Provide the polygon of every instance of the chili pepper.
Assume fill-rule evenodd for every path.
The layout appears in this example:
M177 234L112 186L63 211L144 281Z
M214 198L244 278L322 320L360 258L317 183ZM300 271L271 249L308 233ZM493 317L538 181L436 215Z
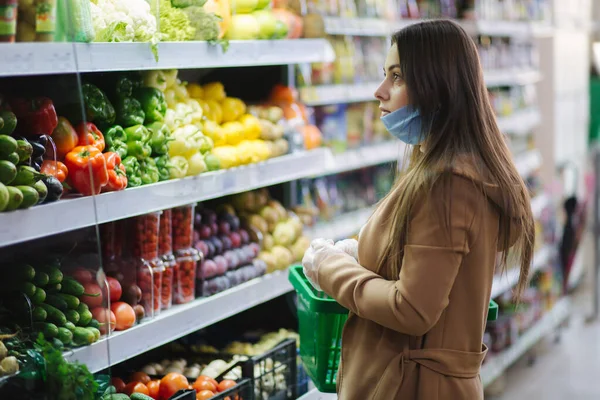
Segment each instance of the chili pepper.
M128 141L127 144L127 155L136 157L139 161L144 160L148 158L151 154L151 148L149 144L138 141Z
M138 161L135 157L131 156L127 156L126 158L122 160L122 164L125 166L127 175L128 183L127 187L139 187L142 183L140 175L140 166Z
M170 138L171 134L169 128L165 123L161 122L155 122L146 126L150 133L150 142L152 149L153 155L160 155L167 154L169 149L168 144L171 140Z
M86 117L86 121L93 122L99 125L110 125L115 122L116 114L115 109L104 92L96 86L89 83L84 83L81 88L83 101L84 103Z
M155 157L154 160L159 172L159 181L163 181L171 179L170 178L170 172L171 164L169 156L167 154L157 157Z
M83 122L78 125L76 129L79 139L78 146L92 146L97 148L101 153L105 147L105 140L103 135L101 131L97 128L95 124L89 122L85 123Z
M118 153L114 152L108 152L103 154L107 164L108 177L109 179L107 185L103 189L103 191L117 191L125 189L127 186L127 179L126 170L125 166L121 162L121 158Z
M106 150L118 153L122 160L127 156L127 135L122 127L118 125L114 125L105 132L104 136L106 144Z
M58 122L56 127L52 133L52 139L56 147L56 158L61 159L69 152L78 145L79 138L76 131L71 124L66 118L61 116L62 117L58 117Z
M97 147L91 146L78 146L66 155L64 162L69 172L69 184L80 193L86 195L99 194L102 187L108 183L108 173L106 165L106 161L101 152Z
M18 121L18 130L21 134L28 135L51 135L58 123L58 119L54 105L51 99L44 97L36 97L38 98L28 99L21 98L15 99L10 103Z
M139 101L132 97L116 98L115 105L117 118L116 119L117 123L123 126L129 127L134 125L143 124L145 118L145 114Z
M140 163L140 176L142 180L143 185L155 183L159 181L159 172L157 167L153 159L149 158Z
M40 172L45 175L49 175L54 177L60 181L61 183L65 181L68 175L68 170L65 164L59 161L49 160L45 160L41 165Z
M148 142L150 138L150 131L144 126L139 124L137 125L128 127L124 130L127 138L126 142L127 141L140 141L144 143Z
M142 87L134 91L134 96L140 103L145 114L145 122L150 123L163 120L167 110L167 105L165 97L162 91L153 87Z

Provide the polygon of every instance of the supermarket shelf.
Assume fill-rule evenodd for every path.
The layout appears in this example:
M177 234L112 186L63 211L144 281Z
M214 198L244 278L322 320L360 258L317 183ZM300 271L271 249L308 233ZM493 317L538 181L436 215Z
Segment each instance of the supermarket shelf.
M525 153L517 155L514 160L519 174L523 177L527 177L540 167L542 163L542 159L540 151L536 149L525 152Z
M541 120L541 114L537 108L527 108L529 109L519 110L508 116L497 117L497 121L500 131L503 133L518 135L525 135L530 133L534 128L540 124Z
M62 201L29 209L0 214L0 247L16 243L112 221L160 210L246 191L275 184L318 175L326 170L326 166L332 164L330 150L323 148L310 151L295 153L275 158L262 163L231 169L206 173L193 177L169 181L118 192L114 192Z
M316 238L343 239L350 237L358 233L363 225L366 223L375 209L375 206L361 209L356 211L345 213L335 217L332 221L328 222L319 223L315 226L310 228L304 232L312 239Z
M325 169L318 175L328 175L365 168L376 165L397 161L403 157L406 146L402 142L394 140L389 142L384 142L373 145L366 146L355 150L349 150L342 153L336 154L331 158L331 163L327 165Z
M223 52L220 46L215 46L205 42L167 42L158 44L158 62L155 58L148 43L31 43L0 44L0 76L16 76L108 71L163 69L182 69L277 65L319 62L331 62L336 58L332 48L325 39L296 39L298 40L248 41L232 41L227 52Z
M287 271L279 271L251 281L216 295L203 299L198 299L187 304L175 306L168 310L164 311L157 317L123 332L118 332L89 346L79 348L65 354L65 358L69 361L78 361L86 364L90 371L94 373L126 360L208 326L287 293L292 290Z
M506 273L503 273L494 277L492 286L491 297L494 298L512 289L518 282L520 269L517 266L512 268L508 269ZM534 259L530 271L530 275L532 275L537 271L541 270L546 267L552 256L554 247L547 245L538 250L534 255Z
M484 387L489 385L495 381L504 372L540 340L545 336L554 332L569 316L571 307L570 300L566 297L557 302L551 310L545 315L531 328L523 334L513 346L498 355L490 357L482 367L481 373L481 377Z
M384 21L376 18L357 18L325 17L324 20L326 33L330 35L375 36L379 37L391 35L395 31L404 28L408 26L423 21L419 19L407 19L391 22ZM458 20L462 27L471 35L483 35L505 37L523 37L536 36L547 34L553 30L550 24L543 23L520 21L469 20Z
M485 82L488 87L503 86L525 85L537 83L541 80L542 76L538 70L532 69L516 69L508 68L510 69L492 70L487 70L484 74Z
M345 103L351 103L375 101L375 91L381 82L362 82L364 83L328 85L308 86L300 89L300 96L303 102L309 106L318 106Z

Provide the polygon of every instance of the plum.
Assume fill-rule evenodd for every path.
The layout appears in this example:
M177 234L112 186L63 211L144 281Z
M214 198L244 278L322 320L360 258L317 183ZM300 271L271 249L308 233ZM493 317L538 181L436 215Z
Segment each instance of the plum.
M220 255L214 257L213 261L216 263L217 267L217 275L221 275L227 272L228 266L228 262L226 258Z
M208 243L205 241L200 240L195 242L194 246L197 250L201 252L205 258L209 258L213 255L209 254L210 253L210 249Z
M217 223L215 222L209 224L211 231L211 236L215 236L218 235L219 231L219 228Z
M266 264L263 260L258 259L254 259L252 263L257 273L256 277L264 275L267 269L267 265Z
M237 232L231 232L229 235L229 237L232 243L232 247L236 249L241 247L242 243L242 239L240 234Z
M236 254L239 260L239 265L245 265L251 263L252 259L253 259L252 254L249 250L245 250L244 248L240 248L242 249L237 249L233 250Z
M198 231L196 230L194 230L193 233L193 241L195 242L199 240L200 240L200 235Z
M241 225L239 217L233 215L228 221L233 231L237 231L239 230Z
M213 210L207 209L203 209L201 210L202 220L206 223L211 224L217 222L217 215Z
M228 222L223 220L224 221L220 221L218 225L218 230L219 234L224 235L228 235L231 231L231 226Z
M223 255L223 257L227 260L228 268L229 269L234 269L238 267L240 263L239 257L238 256L234 251L230 250L231 251L226 251Z
M224 250L223 245L223 244L220 239L216 237L212 237L210 240L214 247L215 248L214 253L215 255L219 255L223 253Z
M256 258L259 254L261 250L261 248L259 244L255 243L251 243L247 246L252 250L253 254L253 258Z
M219 237L220 241L221 240L223 247L223 251L227 251L232 249L233 248L233 244L231 240L228 235L224 235Z
M201 225L198 229L198 234L199 232L200 239L205 239L203 240L209 239L212 235L213 237L211 227L208 225Z
M197 212L194 217L194 226L198 227L198 226L202 225L203 218L201 213Z
M200 265L201 272L200 276L205 279L211 278L217 275L218 275L219 269L215 261L208 259L207 259Z
M248 244L250 240L250 237L248 232L244 229L241 229L237 232L240 234L242 242L242 244Z

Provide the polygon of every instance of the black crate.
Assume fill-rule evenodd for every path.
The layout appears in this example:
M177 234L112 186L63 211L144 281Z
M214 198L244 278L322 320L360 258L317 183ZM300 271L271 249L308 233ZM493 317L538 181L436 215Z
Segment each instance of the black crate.
M295 339L287 339L272 349L261 355L253 357L242 364L242 377L252 379L255 400L297 400L297 351Z
M233 387L211 398L211 400L224 400L228 399L239 400L254 400L254 396L252 382L250 379L243 379L238 382L235 387Z
M168 400L195 400L196 396L196 394L195 390L191 389L183 389L179 391Z

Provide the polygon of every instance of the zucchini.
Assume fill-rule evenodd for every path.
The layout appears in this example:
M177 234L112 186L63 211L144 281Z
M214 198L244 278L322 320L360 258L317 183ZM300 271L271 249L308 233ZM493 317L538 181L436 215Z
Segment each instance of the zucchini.
M65 299L58 294L48 294L46 298L46 303L63 311L68 309L69 308L67 303Z
M74 310L70 309L64 313L68 321L74 324L76 324L79 322L80 318L80 316L78 312Z
M68 294L79 297L83 295L85 291L84 286L82 285L74 279L70 277L65 277L62 281L62 293Z
M75 296L68 294L64 293L60 293L59 295L66 303L68 308L74 310L76 310L80 303L80 299Z
M42 288L38 287L37 286L34 296L31 297L31 301L35 304L41 304L45 301L46 297L47 296L45 291Z
M47 317L48 320L55 323L60 326L64 326L66 324L67 320L63 312L61 311L57 308L51 305L47 304L40 304L40 307L44 308L48 314Z
M59 327L58 329L58 333L57 337L63 344L67 345L71 343L73 339L73 333L68 329L64 327Z
M33 281L38 287L45 287L49 282L49 276L47 273L43 272L37 272Z
M39 323L35 323L35 327L43 334L46 339L50 339L56 337L58 334L58 328L55 324L47 322L37 322Z
M77 327L73 332L73 343L78 346L84 345L88 345L94 342L95 338L94 332L82 327Z

